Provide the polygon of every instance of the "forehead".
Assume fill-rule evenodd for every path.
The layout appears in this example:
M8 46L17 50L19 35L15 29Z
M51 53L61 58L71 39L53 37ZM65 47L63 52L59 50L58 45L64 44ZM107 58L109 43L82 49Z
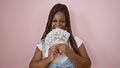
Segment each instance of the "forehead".
M56 13L53 18L57 18L57 19L61 18L65 18L65 14L62 12L60 11Z

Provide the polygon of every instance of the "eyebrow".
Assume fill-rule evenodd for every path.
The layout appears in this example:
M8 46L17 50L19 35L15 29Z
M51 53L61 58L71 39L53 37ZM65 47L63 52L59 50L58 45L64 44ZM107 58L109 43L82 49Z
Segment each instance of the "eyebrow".
M65 20L65 18L61 18L60 20ZM56 18L51 19L54 20L56 20Z

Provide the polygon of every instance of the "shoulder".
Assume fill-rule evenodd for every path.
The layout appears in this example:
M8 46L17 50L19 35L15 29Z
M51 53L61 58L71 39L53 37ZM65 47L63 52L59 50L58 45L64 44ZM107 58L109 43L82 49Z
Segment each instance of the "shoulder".
M43 39L39 41L36 45L41 51L44 43L44 39Z
M44 42L44 39L40 39L42 40L39 40L37 44L42 44L40 43Z
M83 40L77 36L74 36L74 38L79 48L82 44L83 42Z

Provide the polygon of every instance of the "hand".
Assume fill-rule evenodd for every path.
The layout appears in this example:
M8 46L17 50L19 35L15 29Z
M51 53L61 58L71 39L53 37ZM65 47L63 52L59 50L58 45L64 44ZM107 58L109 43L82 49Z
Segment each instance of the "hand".
M71 51L68 46L68 45L61 43L57 45L57 49L58 48L60 54L64 55L68 56L67 55L71 53Z
M49 48L49 51L48 56L50 59L50 61L53 61L57 55L58 54L58 50L56 46L54 44L53 46Z

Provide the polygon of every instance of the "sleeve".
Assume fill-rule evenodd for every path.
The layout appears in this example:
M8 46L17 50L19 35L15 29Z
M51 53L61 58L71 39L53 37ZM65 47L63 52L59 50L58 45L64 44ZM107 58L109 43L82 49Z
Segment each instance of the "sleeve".
M74 36L74 38L76 42L78 47L80 47L83 42L83 40L76 36Z
M43 57L44 58L48 56L48 49L50 48L46 47L44 40L43 38L39 43L38 42L36 46L42 51Z
M40 40L40 42L35 45L38 47L41 51L42 49L42 44L43 40Z

